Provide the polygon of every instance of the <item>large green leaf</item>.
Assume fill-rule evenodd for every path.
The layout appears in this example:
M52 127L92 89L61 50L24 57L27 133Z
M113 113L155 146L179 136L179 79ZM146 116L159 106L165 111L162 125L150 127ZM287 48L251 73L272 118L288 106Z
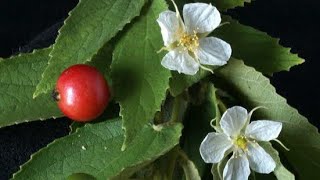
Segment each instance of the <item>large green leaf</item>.
M182 127L181 124L177 124L169 126L164 126L155 128L151 125L146 125L140 129L139 133L131 146L124 151L120 151L124 139L123 132L121 128L121 121L117 120L109 120L93 124L87 124L83 127L78 129L75 133L55 141L32 156L31 160L21 167L20 171L14 175L13 179L31 179L35 180L39 179L65 179L69 176L76 173L82 173L90 175L98 179L108 179L117 175L124 169L144 162L153 160L173 148L179 141Z
M244 59L246 65L255 67L259 71L268 74L272 74L272 73L290 69L290 67L300 64L304 62L304 60L300 58L295 54L290 53L290 48L286 48L279 45L279 40L271 37L265 33L257 30L251 27L243 25L234 20L228 16L224 16L222 20L230 23L216 29L213 33L213 35L222 39L230 44L232 48L232 56L239 59Z
M320 166L320 136L316 127L310 124L306 118L298 113L298 111L287 104L286 99L277 94L274 87L270 83L269 79L265 77L259 72L258 72L253 68L245 66L243 62L238 60L231 60L227 65L215 72L217 78L215 79L217 83L219 82L225 84L223 87L227 84L230 92L244 104L248 108L253 108L259 106L267 107L257 110L254 114L255 117L261 119L267 119L279 121L283 123L283 129L280 135L280 140L291 150L283 152L294 170L298 174L297 178L310 179L320 179L320 174L319 170Z
M62 116L56 104L52 99L50 93L40 95L37 99L33 99L32 95L36 86L41 79L41 75L47 64L51 48L39 50L29 54L23 54L7 59L0 61L0 123L0 127L35 120Z
M121 111L120 113L123 119L123 127L125 130L125 142L123 148L134 139L144 125L150 122L153 118L156 112L160 110L161 104L165 97L169 85L170 71L162 67L160 62L164 54L157 54L157 52L162 46L162 39L160 29L156 23L159 13L167 9L167 6L164 0L154 0L143 10L142 14L118 43L115 48L113 62L111 66L113 85L116 100L120 102Z
M124 0L81 0L77 6L70 14L70 15L65 22L64 26L60 29L58 37L51 53L50 54L51 58L49 61L48 66L42 75L43 77L41 81L38 85L34 94L35 97L42 93L52 90L59 75L62 71L71 65L84 63L91 60L92 58L105 43L115 36L118 31L119 31L136 16L138 15L146 0L136 0L132 1Z

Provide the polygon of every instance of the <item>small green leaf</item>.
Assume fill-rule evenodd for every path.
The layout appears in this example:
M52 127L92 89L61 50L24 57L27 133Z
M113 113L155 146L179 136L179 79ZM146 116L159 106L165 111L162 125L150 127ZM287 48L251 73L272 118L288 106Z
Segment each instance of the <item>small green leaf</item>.
M227 16L223 16L223 21L231 23L216 29L213 33L213 35L222 39L230 44L232 48L232 57L240 59L244 59L245 64L251 66L255 68L259 71L266 74L273 74L271 73L287 70L287 71L293 66L298 65L304 62L304 60L300 58L295 54L290 53L290 48L286 48L279 45L279 40L271 37L265 33L257 30L251 27L243 25L239 23L231 18Z
M230 93L232 92L234 97L235 97L242 101L247 108L253 108L259 106L265 106L254 113L254 117L261 119L267 119L283 122L283 128L280 134L280 140L291 150L282 152L287 158L290 164L298 174L298 178L300 177L304 179L319 179L320 177L319 165L320 159L320 135L318 132L317 128L310 124L306 118L299 114L297 110L288 105L286 99L277 94L274 87L270 83L269 79L265 77L259 72L258 72L253 68L245 66L243 62L238 60L231 60L227 65L215 72L216 77L215 79L217 83L224 83L224 89L228 84L228 89Z
M223 180L223 171L227 163L227 162L229 159L230 158L226 157L222 159L223 160L218 163L212 165L211 172L213 176L213 179L216 180Z
M39 50L29 54L23 54L0 61L0 113L0 127L6 126L23 122L56 117L60 117L62 115L57 107L56 102L54 102L51 96L51 92L49 93L40 95L37 99L33 99L32 95L36 86L41 79L41 75L47 64L51 48Z
M124 139L123 132L121 128L121 121L117 120L109 120L93 124L87 124L83 127L78 129L75 133L55 141L32 156L31 160L22 166L19 172L14 175L13 179L31 179L35 180L46 179L65 179L69 176L75 173L82 173L91 175L99 180L108 179L117 175L126 168L131 167L149 161L153 160L167 152L177 144L178 144L182 128L181 124L159 127L155 129L150 125L146 125L141 128L137 137L125 151L121 151L121 147Z
M125 25L131 21L134 17L138 15L146 0L137 0L133 1L123 0L80 0L80 1L76 8L72 10L64 25L59 31L59 35L50 54L51 57L45 70L42 76L42 80L37 86L34 96L35 97L42 93L45 93L53 89L55 82L62 71L73 64L82 64L91 60L101 47L113 37L115 36L118 31L122 30Z
M203 160L200 155L199 148L201 143L205 137L209 132L213 132L214 130L210 125L211 120L216 117L217 103L215 92L216 90L212 84L205 84L203 88L206 90L204 92L206 96L205 100L202 104L198 105L190 105L186 113L184 123L185 123L183 145L182 149L184 150L189 157L191 161L193 161L198 170L200 175L203 177L209 168L209 164L206 164Z
M259 143L264 150L273 158L276 163L276 167L273 173L274 173L278 180L294 180L295 178L295 176L283 166L281 162L279 157L279 153L272 147L271 143L267 142L259 142Z
M197 74L190 76L192 75L179 74L178 72L174 71L172 73L172 78L171 78L169 83L170 87L170 89L169 89L172 96L177 96L183 92L186 89L199 81L210 74L210 72L200 69Z
M201 180L201 178L199 174L198 170L193 162L189 159L185 153L182 150L180 151L179 162L183 169L185 177L186 180Z
M123 148L135 138L145 124L148 124L153 118L156 112L160 110L161 105L166 96L166 92L169 85L170 71L162 67L160 62L164 54L158 54L157 52L162 46L162 39L159 26L156 21L160 13L168 8L164 0L153 0L149 6L144 9L141 16L137 20L120 40L115 48L113 60L111 67L111 72L115 97L120 104L121 109L120 113L123 119L123 127L125 131L125 142Z

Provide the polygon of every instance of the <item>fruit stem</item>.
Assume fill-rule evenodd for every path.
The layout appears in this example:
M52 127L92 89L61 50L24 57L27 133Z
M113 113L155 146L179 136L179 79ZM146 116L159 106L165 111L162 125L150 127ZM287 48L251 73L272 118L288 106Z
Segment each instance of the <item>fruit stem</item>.
M60 96L59 92L55 89L54 89L51 94L52 99L57 102L58 101L60 100Z

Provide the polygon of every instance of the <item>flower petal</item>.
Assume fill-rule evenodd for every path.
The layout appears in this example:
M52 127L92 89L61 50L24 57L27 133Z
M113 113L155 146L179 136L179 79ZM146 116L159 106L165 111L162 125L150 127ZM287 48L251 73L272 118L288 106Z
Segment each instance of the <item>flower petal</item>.
M246 122L248 117L248 113L246 109L242 107L238 106L234 106L234 107L227 109L225 113L222 116L220 123L222 130L228 135L232 137L238 136L241 130L244 126Z
M161 32L165 47L166 46L168 46L179 39L179 33L181 30L181 26L179 18L177 17L175 12L167 10L161 13L160 14L158 19L157 20L158 23L161 29Z
M175 70L179 72L180 73L189 74L187 75L192 75L196 74L199 69L199 63L193 58L189 55L187 51L180 48L177 48L173 50L168 52L163 58L161 63L162 65L163 66L170 70Z
M192 3L184 5L183 10L183 16L185 24L186 29L188 33L193 33L194 30L198 33L207 33L211 32L220 25L221 19L220 13L219 12L215 7L210 4L202 3Z
M250 174L249 162L245 155L241 156L235 157L233 157L229 159L223 171L223 179L226 180L247 180Z
M221 66L227 63L228 60L230 59L232 50L230 45L224 41L220 39L213 37L207 37L199 40L199 47L197 51L196 50L196 54L199 59L201 64L212 65L217 65Z
M275 170L276 164L272 157L258 144L256 143L249 142L247 148L248 146L248 153L247 151L248 158L250 165L251 169L259 173L262 173L267 174Z
M209 133L204 139L201 144L200 147L200 153L203 160L207 163L216 163L220 162L223 158L225 154L226 151L232 147L232 143L226 135L222 133Z
M279 122L264 120L257 120L259 121L254 121L250 123L247 127L245 132L246 136L250 137L259 141L269 141L273 139L276 139L280 133L282 128L282 124L283 123Z

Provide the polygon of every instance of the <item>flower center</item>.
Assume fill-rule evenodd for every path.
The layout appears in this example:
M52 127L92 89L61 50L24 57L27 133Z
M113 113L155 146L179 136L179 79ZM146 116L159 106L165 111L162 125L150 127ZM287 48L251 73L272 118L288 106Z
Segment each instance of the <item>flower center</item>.
M242 136L238 136L235 141L235 144L240 148L244 150L248 149L247 148L247 144L248 140L247 141L246 137Z
M199 45L199 39L195 31L194 30L193 34L189 35L190 34L183 33L183 34L179 41L178 46L182 46L183 47L187 50L193 52L196 50Z

